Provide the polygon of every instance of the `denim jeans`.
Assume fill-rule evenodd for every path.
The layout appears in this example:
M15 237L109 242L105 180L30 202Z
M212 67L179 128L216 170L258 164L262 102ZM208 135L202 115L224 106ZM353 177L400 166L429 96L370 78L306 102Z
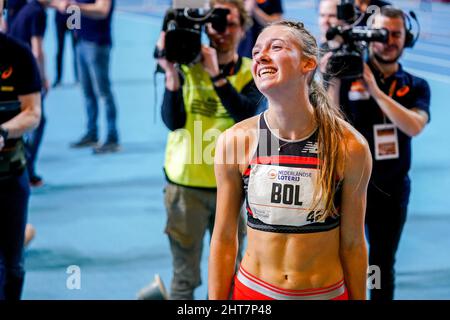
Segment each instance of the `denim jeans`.
M111 86L109 74L110 64L110 55L111 47L106 45L98 45L95 43L82 40L78 40L76 47L80 80L82 87L85 100L88 121L87 126L87 135L92 138L98 139L97 119L98 117L98 100L106 106L107 128L107 142L118 142L118 134L116 125L117 111L115 101L111 90Z
M20 174L7 178L0 178L0 300L19 300L21 296L25 273L24 268L24 237L27 218L28 202L30 193L27 169Z

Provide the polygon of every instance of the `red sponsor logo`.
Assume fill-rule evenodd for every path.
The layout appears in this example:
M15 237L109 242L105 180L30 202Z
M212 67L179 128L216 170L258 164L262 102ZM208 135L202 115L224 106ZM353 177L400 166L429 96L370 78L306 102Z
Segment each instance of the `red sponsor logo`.
M399 97L403 97L404 96L410 91L410 87L409 86L405 86L401 88L396 91L396 95Z
M277 171L274 169L270 170L268 173L268 177L271 179L275 179L277 176Z
M2 72L1 77L1 79L5 80L9 78L12 74L13 73L13 69L11 65L9 68Z

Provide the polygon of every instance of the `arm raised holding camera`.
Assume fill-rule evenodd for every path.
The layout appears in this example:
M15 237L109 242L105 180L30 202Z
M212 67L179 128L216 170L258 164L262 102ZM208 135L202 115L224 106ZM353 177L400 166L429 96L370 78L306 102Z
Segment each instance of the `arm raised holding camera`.
M375 77L367 64L365 63L363 77L369 92L385 115L402 131L406 134L411 137L418 135L425 127L428 121L428 114L424 111L416 108L408 109L403 106L381 90L378 86Z
M176 67L175 68L175 63L169 61L164 57L162 57L157 59L158 64L163 70L166 76L166 80L165 84L167 89L171 91L177 91L180 87L180 81L179 74ZM157 44L157 48L160 52L164 50L165 37L165 33L166 32L162 31L158 40Z
M172 131L183 127L186 120L186 113L183 98L181 85L180 74L174 63L169 61L164 57L162 57L157 59L158 64L163 70L165 74L165 89L161 111L161 114L164 124ZM162 31L157 43L157 48L161 53L164 49L165 37L165 32Z

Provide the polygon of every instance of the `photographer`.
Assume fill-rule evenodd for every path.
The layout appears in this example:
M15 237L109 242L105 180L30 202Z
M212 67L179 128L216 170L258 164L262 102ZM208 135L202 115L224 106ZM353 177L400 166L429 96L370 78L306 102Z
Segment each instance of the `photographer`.
M318 11L318 18L317 22L319 27L320 33L318 41L320 46L319 57L319 69L322 74L324 80L324 87L327 88L330 81L330 77L327 73L326 69L330 56L331 58L332 53L331 51L341 45L341 41L334 39L328 40L326 35L330 29L344 24L343 21L338 19L338 10L339 0L321 0L319 4Z
M329 29L330 28L338 25L339 21L337 17L337 7L339 3L339 0L321 0L319 4L318 13L318 24L320 32L319 40L321 45L327 43L326 34Z
M363 70L363 86L358 85L359 81L345 80L336 81L340 104L350 121L365 137L369 143L373 158L373 170L368 191L366 222L370 247L369 258L370 265L378 265L381 270L381 288L371 291L371 300L393 300L395 281L394 265L396 253L406 218L410 189L410 180L408 174L411 162L411 138L420 134L429 121L430 90L427 82L406 72L398 61L405 47L411 47L415 41L410 29L406 27L406 15L400 10L386 5L374 18L373 28L384 28L389 32L387 43L371 42L369 46L369 59Z
M22 137L24 133L37 127L41 114L41 99L40 95L41 83L38 67L30 50L23 45L0 32L0 163L0 300L20 300L24 279L23 253L25 228L27 217L28 200L30 194L24 147ZM0 12L3 11L4 0L0 0Z
M215 140L209 144L205 143L207 131L222 132L237 122L254 115L262 97L254 84L251 72L251 60L238 56L237 47L245 31L248 19L242 0L215 0L210 3L213 9L221 8L230 10L226 17L226 28L224 32L219 32L207 24L206 31L212 46L201 46L201 61L192 65L182 65L178 67L164 58L158 59L159 65L164 69L166 77L166 87L162 108L162 119L170 131L166 148L166 156L164 168L167 179L167 185L165 189L165 203L168 216L166 230L170 243L173 260L173 277L171 287L171 299L193 299L194 289L200 285L200 264L204 233L208 230L212 233L216 203L216 183L214 173L213 157L208 163L203 157L200 164L188 158L192 155L210 153L215 144ZM164 34L163 32L157 47L163 50ZM202 137L196 136L199 124ZM243 231L245 228L243 221L241 221Z

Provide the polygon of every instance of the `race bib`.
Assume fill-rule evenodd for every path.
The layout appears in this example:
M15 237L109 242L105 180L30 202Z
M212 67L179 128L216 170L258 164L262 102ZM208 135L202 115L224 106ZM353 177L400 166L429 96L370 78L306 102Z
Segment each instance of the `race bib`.
M374 136L375 156L375 160L399 159L399 151L397 130L396 126L392 124L379 124L374 126Z
M256 218L267 224L274 225L301 226L318 222L323 214L325 206L322 200L314 209L314 192L317 187L317 179L318 170L314 169L298 168L257 164L252 166L248 186L248 202L252 210L254 218ZM322 194L318 192L317 196L319 200Z

